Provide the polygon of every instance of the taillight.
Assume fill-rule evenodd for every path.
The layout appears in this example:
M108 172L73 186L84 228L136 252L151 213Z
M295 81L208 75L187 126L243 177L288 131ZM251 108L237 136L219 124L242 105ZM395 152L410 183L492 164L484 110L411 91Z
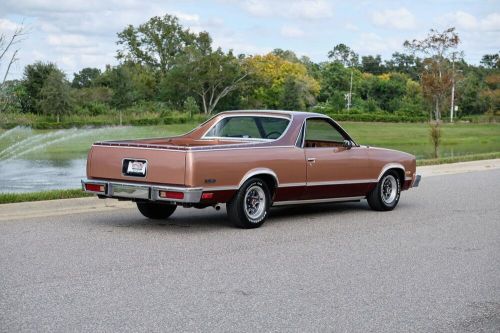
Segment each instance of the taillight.
M90 184L85 184L85 189L88 191L96 192L100 192L104 193L106 189L105 185L101 184L94 184L88 183Z
M213 199L214 195L214 193L210 192L204 192L201 197L201 199L206 200L208 200Z
M184 199L184 194L183 192L165 191L159 191L159 195L161 198L174 199L180 200Z

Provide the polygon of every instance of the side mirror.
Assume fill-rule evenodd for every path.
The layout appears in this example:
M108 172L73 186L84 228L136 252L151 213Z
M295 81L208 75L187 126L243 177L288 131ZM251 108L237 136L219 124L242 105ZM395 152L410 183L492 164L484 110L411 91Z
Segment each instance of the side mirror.
M352 141L348 140L344 140L343 143L343 147L344 147L349 150L350 149L351 149L353 145Z

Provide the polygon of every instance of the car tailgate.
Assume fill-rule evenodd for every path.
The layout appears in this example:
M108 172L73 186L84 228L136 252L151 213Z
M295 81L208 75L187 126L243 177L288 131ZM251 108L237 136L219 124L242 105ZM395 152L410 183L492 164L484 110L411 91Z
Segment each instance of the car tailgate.
M185 178L186 150L154 149L137 146L125 146L100 144L92 146L89 153L87 167L87 177L90 179L103 179L150 183L162 184L185 185ZM124 161L133 160L147 161L146 176L131 176L124 173Z

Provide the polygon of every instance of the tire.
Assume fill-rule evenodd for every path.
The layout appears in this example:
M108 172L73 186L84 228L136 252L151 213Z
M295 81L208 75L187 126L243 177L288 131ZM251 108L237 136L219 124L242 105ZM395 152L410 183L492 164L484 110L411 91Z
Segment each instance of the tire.
M269 189L266 183L261 178L253 178L246 181L241 187L233 199L227 203L227 213L230 220L236 227L248 229L261 227L260 226L265 222L271 205L271 197Z
M368 194L367 199L369 205L373 210L380 211L388 211L392 210L396 207L398 203L400 198L401 188L400 179L395 171L387 171L382 177L375 188Z
M165 219L169 217L173 214L177 207L176 205L169 204L163 203L141 202L137 202L138 209L142 215L148 218L153 219Z

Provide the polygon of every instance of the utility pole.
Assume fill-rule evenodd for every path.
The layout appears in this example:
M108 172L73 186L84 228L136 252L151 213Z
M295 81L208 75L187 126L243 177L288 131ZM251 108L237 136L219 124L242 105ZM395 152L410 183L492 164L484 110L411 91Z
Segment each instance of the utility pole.
M450 122L453 123L454 102L455 90L455 51L452 55L452 86L451 95L450 118Z
M347 100L347 109L349 113L350 111L350 110L352 99L352 90L353 72L351 68L350 79L350 88Z

